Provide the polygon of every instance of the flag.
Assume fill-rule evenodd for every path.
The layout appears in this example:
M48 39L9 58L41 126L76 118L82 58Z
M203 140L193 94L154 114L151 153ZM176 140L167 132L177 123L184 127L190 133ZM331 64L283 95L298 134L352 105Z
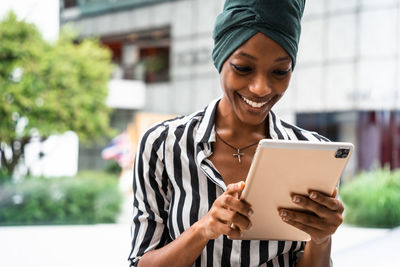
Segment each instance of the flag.
M132 144L128 132L124 131L111 140L111 142L102 150L101 155L104 160L109 160L114 159L122 168L126 168L131 167L133 161L133 157Z

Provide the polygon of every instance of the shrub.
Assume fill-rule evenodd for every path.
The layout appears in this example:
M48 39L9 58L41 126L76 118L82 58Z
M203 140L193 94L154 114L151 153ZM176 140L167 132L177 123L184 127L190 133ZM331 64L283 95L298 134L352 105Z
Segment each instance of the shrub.
M0 168L0 187L1 185L1 184L11 181L11 179L12 175L8 173L9 172L4 169Z
M0 188L0 225L43 224L77 224L100 223L113 223L120 211L122 200L122 195L118 189L117 178L108 174L93 172L82 172L75 177L53 178L48 178L28 177L23 182L15 183L5 183Z
M394 227L400 225L400 169L392 172L387 168L360 173L355 179L345 184L341 189L341 196L346 207L344 219L346 223L369 227Z
M106 166L104 170L105 172L110 174L119 175L121 173L122 169L118 163L114 161L112 161L107 165Z

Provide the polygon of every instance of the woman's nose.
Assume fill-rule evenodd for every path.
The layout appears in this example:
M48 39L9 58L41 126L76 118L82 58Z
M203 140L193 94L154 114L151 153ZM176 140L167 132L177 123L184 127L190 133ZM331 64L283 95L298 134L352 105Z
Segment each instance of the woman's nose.
M249 87L250 92L260 97L262 97L268 95L272 92L271 85L270 87L267 78L262 75L257 75L250 84Z

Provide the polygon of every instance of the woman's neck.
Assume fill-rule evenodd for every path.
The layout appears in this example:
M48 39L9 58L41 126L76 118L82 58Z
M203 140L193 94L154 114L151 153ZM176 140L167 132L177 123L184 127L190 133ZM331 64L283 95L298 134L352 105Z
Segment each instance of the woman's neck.
M257 125L253 125L243 122L236 116L234 112L229 105L224 104L222 99L218 104L216 115L215 122L216 131L221 135L229 139L241 144L245 144L250 142L259 140L266 137L266 135L269 131L266 127L265 121L261 124Z

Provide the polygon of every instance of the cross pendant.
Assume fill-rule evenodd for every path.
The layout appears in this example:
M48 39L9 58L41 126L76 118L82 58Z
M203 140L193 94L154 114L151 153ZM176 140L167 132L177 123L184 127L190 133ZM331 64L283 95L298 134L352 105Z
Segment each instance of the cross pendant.
M237 153L234 153L233 155L234 157L238 157L238 160L240 164L241 162L241 156L244 156L244 153L241 153L239 148L238 150L237 148Z

